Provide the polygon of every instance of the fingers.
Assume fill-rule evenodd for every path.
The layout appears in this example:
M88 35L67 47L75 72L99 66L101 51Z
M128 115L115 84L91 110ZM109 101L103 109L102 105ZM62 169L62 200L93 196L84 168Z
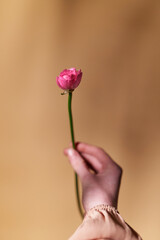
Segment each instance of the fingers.
M81 155L85 160L91 169L96 173L100 172L103 166L102 165L102 164L96 157L86 153L81 153Z
M80 152L82 152L93 156L99 159L106 157L106 155L103 149L99 148L99 147L84 143L79 142L79 143L76 144L76 149Z
M106 153L103 149L99 148L99 147L79 142L81 143L77 143L76 148L78 152L80 152L81 155L85 157L86 161L87 161L94 167L97 172L102 171L108 164L111 160L111 159Z
M77 151L71 148L69 148L64 150L64 154L68 156L70 163L72 166L74 170L79 176L82 179L86 176L90 174L89 170L84 160Z
M85 160L87 164L88 165L93 167L90 169L93 169L95 173L102 173L109 165L109 164L114 161L111 158L102 148L92 145L80 142L77 142L76 145L76 149ZM72 144L69 145L72 146Z

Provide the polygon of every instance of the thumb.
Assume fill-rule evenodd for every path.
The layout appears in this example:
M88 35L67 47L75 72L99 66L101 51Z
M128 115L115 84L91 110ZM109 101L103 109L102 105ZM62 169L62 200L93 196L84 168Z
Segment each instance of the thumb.
M90 174L90 173L86 164L84 160L77 151L71 148L69 148L64 150L64 154L68 156L70 163L74 170L79 176L81 179L81 180L86 176Z

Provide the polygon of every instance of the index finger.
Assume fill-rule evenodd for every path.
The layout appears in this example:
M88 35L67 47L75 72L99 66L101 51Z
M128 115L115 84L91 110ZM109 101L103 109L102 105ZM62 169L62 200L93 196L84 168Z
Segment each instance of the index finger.
M85 143L80 142L76 144L76 148L78 152L79 151L81 153L85 153L95 157L101 162L105 162L104 161L106 162L107 158L109 159L109 157L102 148L92 145Z

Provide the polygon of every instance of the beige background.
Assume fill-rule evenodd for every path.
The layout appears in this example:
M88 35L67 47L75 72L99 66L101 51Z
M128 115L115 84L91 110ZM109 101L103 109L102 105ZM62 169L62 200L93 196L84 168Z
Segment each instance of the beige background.
M120 195L119 210L126 221L141 234L145 240L160 239L159 223L160 205L160 149L159 145L160 139L160 66L160 0L123 0L119 1L91 0L1 0L0 5L0 107L1 111L0 126L0 240L36 240L67 239L81 222L76 206L74 190L73 172L62 152L70 141L67 107L67 96L61 96L55 80L57 75L65 68L72 67L81 68L83 72L83 80L73 96L73 108L76 139L102 146L123 167L124 171Z

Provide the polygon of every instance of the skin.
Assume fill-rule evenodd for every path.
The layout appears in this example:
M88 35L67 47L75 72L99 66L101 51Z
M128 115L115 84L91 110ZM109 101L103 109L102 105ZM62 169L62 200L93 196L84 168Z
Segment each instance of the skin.
M112 159L102 148L81 142L76 144L76 151L72 147L64 149L64 153L68 158L70 163L74 170L78 175L82 185L82 201L84 209L86 212L93 207L97 205L104 204L108 205L113 206L117 209L118 197L119 191L122 173L122 168L115 162Z

